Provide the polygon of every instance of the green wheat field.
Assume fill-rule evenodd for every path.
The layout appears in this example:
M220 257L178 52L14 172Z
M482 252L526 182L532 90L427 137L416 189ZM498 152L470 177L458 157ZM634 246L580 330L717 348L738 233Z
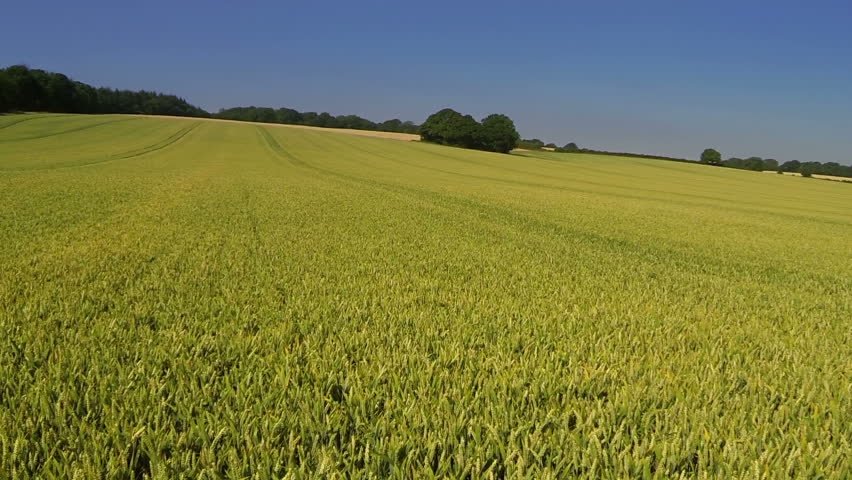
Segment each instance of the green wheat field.
M428 144L274 126L186 119L44 114L0 117L0 479L517 478L850 478L852 457L852 185L832 182L653 160L545 152L487 153Z

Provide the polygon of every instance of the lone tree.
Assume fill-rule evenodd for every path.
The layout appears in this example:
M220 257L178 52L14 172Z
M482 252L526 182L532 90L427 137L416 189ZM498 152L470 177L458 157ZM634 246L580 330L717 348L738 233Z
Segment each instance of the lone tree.
M490 151L501 153L508 153L515 148L520 137L512 120L505 115L499 114L493 114L484 118L481 123L479 143L483 149Z
M721 165L721 154L716 149L708 148L703 151L700 159L701 163L712 165Z

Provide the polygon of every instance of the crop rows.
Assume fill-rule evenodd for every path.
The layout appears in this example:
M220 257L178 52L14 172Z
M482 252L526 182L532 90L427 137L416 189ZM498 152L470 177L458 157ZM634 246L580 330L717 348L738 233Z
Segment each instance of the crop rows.
M648 160L549 153L501 155L438 146L277 127L176 119L137 118L106 124L101 116L34 117L0 130L0 468L2 478L849 478L852 447L852 211L852 187L837 183Z

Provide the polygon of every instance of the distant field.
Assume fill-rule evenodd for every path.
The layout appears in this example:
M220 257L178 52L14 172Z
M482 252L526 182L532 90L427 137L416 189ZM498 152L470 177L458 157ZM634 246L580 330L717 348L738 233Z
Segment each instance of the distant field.
M674 478L849 478L852 474L852 188L844 184L679 163L595 155L529 152L504 155L313 130L189 119L112 116L30 115L0 117L0 465L0 478L362 478Z

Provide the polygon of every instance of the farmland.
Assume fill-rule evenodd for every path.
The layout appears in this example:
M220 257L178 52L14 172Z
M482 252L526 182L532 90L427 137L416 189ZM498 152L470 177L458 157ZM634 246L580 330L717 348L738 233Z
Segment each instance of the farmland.
M0 478L566 478L848 478L852 473L852 184L652 160L544 152L504 155L409 142L284 127L185 119L43 114L0 118Z

